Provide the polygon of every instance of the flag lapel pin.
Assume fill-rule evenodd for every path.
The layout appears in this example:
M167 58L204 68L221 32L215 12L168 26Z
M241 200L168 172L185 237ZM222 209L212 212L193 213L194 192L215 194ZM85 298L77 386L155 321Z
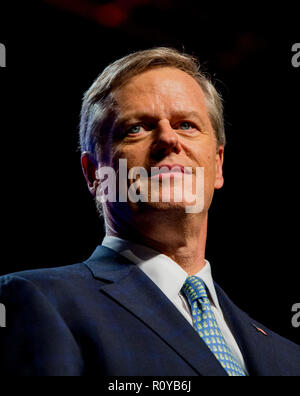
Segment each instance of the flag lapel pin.
M256 328L257 331L266 336L268 335L265 331L260 328L253 323L252 325Z

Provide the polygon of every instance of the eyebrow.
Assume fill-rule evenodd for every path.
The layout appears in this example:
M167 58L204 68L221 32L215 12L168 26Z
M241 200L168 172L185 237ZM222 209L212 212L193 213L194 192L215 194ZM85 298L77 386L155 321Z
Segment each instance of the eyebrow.
M139 111L136 112L128 113L123 116L119 117L116 118L114 125L115 128L119 128L125 125L131 121L129 120L133 120L140 121L138 120L152 122L158 118L147 113L143 112L137 112ZM206 124L200 114L196 111L177 111L173 113L172 118L187 119L194 119L198 121L201 127L205 127L205 123Z
M177 112L174 114L180 118L193 118L198 120L201 124L202 125L204 125L203 116L202 118L198 111L183 112L185 111L181 112Z

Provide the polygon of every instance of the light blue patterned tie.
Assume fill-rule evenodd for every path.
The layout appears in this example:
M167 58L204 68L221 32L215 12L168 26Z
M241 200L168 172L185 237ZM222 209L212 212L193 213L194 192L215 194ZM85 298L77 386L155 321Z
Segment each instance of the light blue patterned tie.
M191 276L186 279L181 291L186 295L192 310L193 324L195 329L223 367L229 376L245 376L244 372L232 354L224 339L220 329L219 328L212 310L207 294L205 284L201 279L195 276Z

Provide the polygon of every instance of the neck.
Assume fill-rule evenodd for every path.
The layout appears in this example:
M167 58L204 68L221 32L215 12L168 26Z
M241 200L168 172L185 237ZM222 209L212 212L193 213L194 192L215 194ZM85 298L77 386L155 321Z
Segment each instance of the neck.
M187 216L182 216L182 213L178 213L178 216L166 217L160 216L157 222L155 215L149 216L142 216L141 221L136 221L132 224L128 225L121 221L115 221L114 217L105 215L106 229L106 235L114 236L144 245L148 246L168 256L181 266L189 275L193 275L199 272L205 266L205 249L207 233L207 213L199 215L188 214Z

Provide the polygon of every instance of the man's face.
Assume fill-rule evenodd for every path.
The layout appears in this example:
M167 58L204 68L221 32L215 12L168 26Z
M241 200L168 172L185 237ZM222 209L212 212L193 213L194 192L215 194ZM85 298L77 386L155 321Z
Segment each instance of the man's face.
M223 147L218 147L213 129L208 115L204 93L198 83L190 76L184 72L174 68L165 67L150 70L132 78L122 87L113 93L116 104L116 117L112 131L112 136L104 150L111 153L109 163L117 172L120 158L127 160L128 170L136 166L145 168L150 176L150 167L156 167L178 165L191 168L195 182L196 167L204 167L204 211L208 211L213 195L214 189L222 186L223 182L222 171ZM128 208L136 213L143 209L158 210L168 210L187 206L186 202L178 203L153 202L149 199L146 204L127 202ZM179 175L174 173L171 177L171 196L178 187ZM157 176L161 185L162 176ZM126 212L124 205L122 203L122 211ZM149 177L149 195L151 190ZM119 204L112 205L117 209Z

